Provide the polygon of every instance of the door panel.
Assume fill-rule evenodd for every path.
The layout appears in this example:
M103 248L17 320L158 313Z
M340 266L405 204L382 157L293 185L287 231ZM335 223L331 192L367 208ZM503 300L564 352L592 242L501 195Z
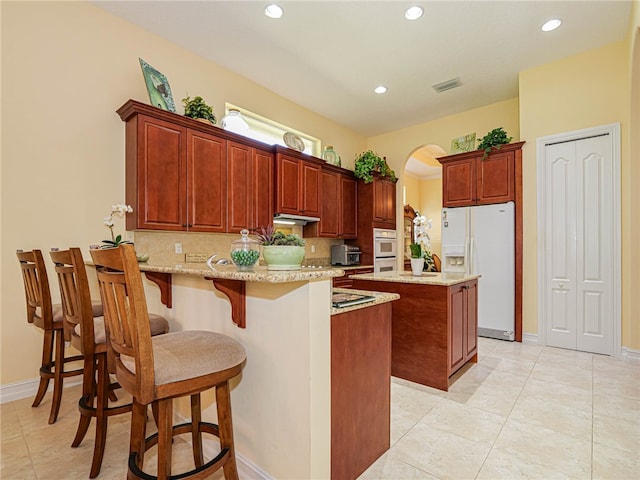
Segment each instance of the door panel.
M578 214L578 231L577 254L579 261L577 271L577 296L583 300L578 305L578 319L582 319L577 326L577 349L602 354L612 354L612 345L613 329L611 310L611 286L612 278L610 264L612 253L611 233L612 229L611 215L612 207L612 155L609 136L600 136L576 142L576 163L578 183L577 188L577 197L582 200L582 207Z
M575 255L576 220L575 215L575 189L574 156L575 148L570 142L547 147L547 159L551 165L547 169L547 185L550 186L548 198L547 233L547 264L549 296L550 301L547 312L547 344L551 346L576 349L576 303L575 278L576 274Z

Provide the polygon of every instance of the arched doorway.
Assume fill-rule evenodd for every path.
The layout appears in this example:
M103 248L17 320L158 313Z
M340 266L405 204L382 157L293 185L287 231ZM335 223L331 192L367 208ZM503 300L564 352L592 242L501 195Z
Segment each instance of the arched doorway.
M428 231L431 245L431 253L435 253L441 257L440 215L442 206L442 168L436 158L448 154L440 145L431 144L416 148L410 155L405 163L402 178L402 200L404 205L409 205L416 211L432 220L432 228ZM403 230L402 235L405 248L405 255L409 255L407 245L411 242L410 233Z

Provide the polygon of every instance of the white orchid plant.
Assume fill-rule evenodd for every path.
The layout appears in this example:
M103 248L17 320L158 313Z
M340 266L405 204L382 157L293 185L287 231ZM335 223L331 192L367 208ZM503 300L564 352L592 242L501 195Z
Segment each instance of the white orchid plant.
M432 219L428 219L423 215L416 211L416 215L413 221L414 225L414 243L417 244L422 245L422 250L425 263L425 270L430 271L435 271L435 267L432 256L430 252L430 238L427 232L427 230L432 228Z
M124 243L132 243L122 239L122 234L115 235L113 230L114 226L114 215L122 217L127 213L132 213L133 209L130 205L122 204L115 204L117 205L112 205L110 214L104 218L104 224L109 228L111 236L111 240L103 240L102 248L109 248L116 247Z

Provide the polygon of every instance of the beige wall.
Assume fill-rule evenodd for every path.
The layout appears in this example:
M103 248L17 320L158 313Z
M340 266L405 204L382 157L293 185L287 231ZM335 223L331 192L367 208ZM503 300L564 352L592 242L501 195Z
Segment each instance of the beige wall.
M442 260L441 249L441 220L442 198L442 178L436 179L421 180L421 190L420 213L432 221L432 227L428 232L431 242L431 252L437 254Z
M640 238L640 99L640 0L634 0L630 21L629 42L628 46L630 70L629 133L629 153L628 162L624 166L622 181L623 209L623 262L625 266L623 272L623 317L630 320L623 323L622 339L629 339L628 344L631 348L640 349L640 310L639 306L640 298L640 250L637 246Z
M535 139L543 136L617 122L621 123L621 180L622 227L625 231L629 228L628 217L630 205L628 177L629 161L628 134L629 130L628 113L629 97L628 48L626 42L619 42L605 47L520 73L521 136L529 142L523 147L523 211L524 223L523 332L536 333L538 325L537 256L537 233L536 148ZM639 338L633 338L628 334L631 323L637 322L637 316L630 315L630 298L624 294L629 288L628 276L630 247L629 239L627 234L622 246L623 280L622 284L624 301L623 314L623 345L637 349ZM635 312L639 311L637 296L635 301Z
M112 204L124 202L124 125L115 112L129 98L149 102L138 60L140 56L168 77L177 105L186 94L203 96L219 116L223 113L225 100L245 107L333 144L346 163L366 147L366 139L307 110L247 80L109 14L87 2L2 2L2 178L1 193L2 217L1 380L2 385L37 377L42 335L26 325L23 289L14 250L39 248L47 252L51 247L80 246L86 251L87 246L108 237L108 231L102 223ZM52 290L56 296L57 285L53 283Z

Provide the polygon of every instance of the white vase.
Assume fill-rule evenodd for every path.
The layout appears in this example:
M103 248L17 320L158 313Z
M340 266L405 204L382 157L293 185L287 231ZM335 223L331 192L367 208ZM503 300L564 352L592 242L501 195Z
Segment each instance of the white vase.
M411 264L412 274L415 276L419 276L422 274L424 266L424 259L422 258L411 258Z

